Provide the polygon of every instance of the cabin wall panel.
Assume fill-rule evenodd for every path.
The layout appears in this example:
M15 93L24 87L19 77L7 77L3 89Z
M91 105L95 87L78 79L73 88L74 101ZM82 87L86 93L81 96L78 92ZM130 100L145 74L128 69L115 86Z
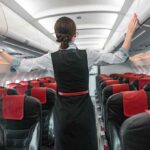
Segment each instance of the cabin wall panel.
M115 65L101 66L101 74L108 74L109 75L113 73L123 73L130 72L134 72L136 71L132 68L131 67L129 64L130 63L125 63L123 64Z

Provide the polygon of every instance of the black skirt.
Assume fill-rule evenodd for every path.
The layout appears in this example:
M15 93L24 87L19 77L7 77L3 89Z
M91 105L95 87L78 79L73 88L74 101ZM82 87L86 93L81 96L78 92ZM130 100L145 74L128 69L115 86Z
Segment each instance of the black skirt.
M55 139L55 150L98 150L97 138L96 125L94 109L93 105L90 98L89 94L85 94L85 95L67 97L58 95L55 104L54 115L54 119Z

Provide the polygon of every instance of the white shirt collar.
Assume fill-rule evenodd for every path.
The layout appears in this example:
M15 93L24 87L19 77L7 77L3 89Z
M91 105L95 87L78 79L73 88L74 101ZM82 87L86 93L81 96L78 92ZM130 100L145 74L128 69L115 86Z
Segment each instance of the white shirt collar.
M76 49L77 49L77 47L75 43L71 42L70 41L69 46L67 49L64 50ZM60 50L62 50L61 48Z

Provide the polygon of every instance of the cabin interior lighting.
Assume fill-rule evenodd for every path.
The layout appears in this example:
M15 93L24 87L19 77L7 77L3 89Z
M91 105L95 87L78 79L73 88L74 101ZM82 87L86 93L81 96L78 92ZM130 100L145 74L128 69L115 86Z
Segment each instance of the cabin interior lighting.
M79 2L79 1L72 3L68 1L67 0L68 5L62 5L58 6L53 3L51 5L51 1L49 0L45 0L41 2L41 0L15 0L16 4L17 3L25 10L31 15L33 16L31 17L38 18L43 17L49 15L53 15L65 13L83 12L89 11L87 12L94 11L110 11L119 12L121 9L125 1L126 0L113 0L113 3L112 0L107 0L99 2L95 2L85 3L83 6L83 2ZM61 1L56 1L61 4Z

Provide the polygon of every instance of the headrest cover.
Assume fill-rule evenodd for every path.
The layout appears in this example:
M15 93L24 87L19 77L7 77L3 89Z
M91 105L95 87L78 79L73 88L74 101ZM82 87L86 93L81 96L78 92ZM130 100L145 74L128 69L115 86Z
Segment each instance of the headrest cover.
M20 81L20 84L23 85L28 85L30 83L27 81Z
M112 85L113 93L113 94L125 91L129 91L129 85L127 84L114 84L116 85Z
M7 89L5 88L0 88L0 96L6 96L7 94Z
M115 84L119 84L119 81L117 80L106 80L105 82L107 86L110 85Z
M15 87L19 95L24 95L28 88L28 85L19 85Z
M48 83L48 80L41 78L37 80L40 81L44 83Z
M148 110L148 101L146 92L142 90L138 91L130 91L121 93L123 94L123 105L124 115L128 117L132 116L139 113L144 112L147 108Z
M50 88L56 91L56 87L57 87L56 83L44 83L44 86L48 88Z
M18 84L14 83L10 83L6 85L8 86L7 87L12 89L13 88Z
M22 95L15 95L11 96L4 96L2 99L2 117L5 119L20 120L22 120L24 116L24 96Z
M30 84L30 86L37 87L41 86L40 85L40 82L38 81L31 81Z
M137 82L139 82L139 90L142 89L143 89L144 85L147 85L145 84L150 83L150 79L141 79Z
M39 87L34 87L36 88L32 88L31 91L31 96L32 96L40 100L41 103L44 104L47 102L46 89L48 88L42 87L43 88Z
M131 76L129 78L129 82L131 82L139 79L139 77Z

